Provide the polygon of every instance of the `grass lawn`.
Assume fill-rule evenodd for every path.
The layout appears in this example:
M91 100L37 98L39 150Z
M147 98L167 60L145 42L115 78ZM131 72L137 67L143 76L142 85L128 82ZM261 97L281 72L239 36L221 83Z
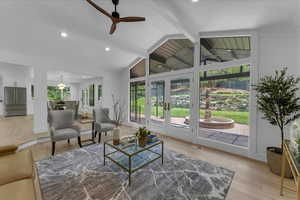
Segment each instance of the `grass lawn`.
M236 123L241 124L248 125L249 119L249 112L229 111L212 111L212 116L215 117L219 117L233 119ZM189 110L190 109L182 108L172 108L171 112L171 116L174 117L183 118L190 115ZM138 105L142 106L141 107L141 112L143 115L144 111L144 107L145 103L144 98L140 98L138 101ZM163 109L162 107L158 107L158 115L162 117L163 115ZM154 107L152 107L152 115L156 115L156 108ZM205 113L205 111L204 110L200 110L200 116L203 117Z
M249 112L245 112L229 111L212 111L212 116L215 117L219 117L233 119L236 123L241 124L248 125L249 121ZM205 111L204 110L200 110L200 116L204 116Z

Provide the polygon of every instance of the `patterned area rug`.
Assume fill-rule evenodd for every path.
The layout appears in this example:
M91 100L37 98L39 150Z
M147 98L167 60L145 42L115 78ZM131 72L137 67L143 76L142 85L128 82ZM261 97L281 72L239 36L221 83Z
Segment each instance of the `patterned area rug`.
M107 200L179 200L183 199L200 200L224 200L227 194L233 178L234 172L226 168L218 167L206 162L199 160L194 160L186 156L167 149L165 151L164 165L158 160L133 174L131 186L128 186L128 174L122 169L115 164L107 160L105 167L103 164L103 145L92 145L86 147L68 152L43 160L37 162L38 172L44 200Z

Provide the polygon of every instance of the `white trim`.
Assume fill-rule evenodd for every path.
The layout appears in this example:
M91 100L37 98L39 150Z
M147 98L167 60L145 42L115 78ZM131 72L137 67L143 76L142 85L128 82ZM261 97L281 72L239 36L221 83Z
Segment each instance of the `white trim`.
M138 78L130 79L130 82L136 82L145 81L146 79L146 77L140 77ZM130 76L130 75L129 74L129 76Z
M147 53L150 54L152 53L162 45L169 40L176 39L190 39L188 38L183 34L168 34L170 35L166 35L153 45L148 49Z
M147 58L144 57L139 57L135 59L132 63L128 65L129 69L131 69L137 64L143 60Z
M200 38L217 37L231 37L248 36L252 36L257 34L257 30L255 29L239 29L241 30L226 31L222 31L204 32L200 32L199 35Z

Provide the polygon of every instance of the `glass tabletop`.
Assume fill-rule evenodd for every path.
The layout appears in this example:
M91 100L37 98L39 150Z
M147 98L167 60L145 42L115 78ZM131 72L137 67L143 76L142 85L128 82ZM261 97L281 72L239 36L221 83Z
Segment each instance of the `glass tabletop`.
M106 141L105 144L106 144L119 151L126 154L127 155L132 155L136 154L140 152L142 152L148 149L150 149L162 143L162 142L158 137L156 141L147 143L144 147L139 146L137 140L138 139L136 139L131 142L121 142L120 144L116 145L113 144L113 140Z

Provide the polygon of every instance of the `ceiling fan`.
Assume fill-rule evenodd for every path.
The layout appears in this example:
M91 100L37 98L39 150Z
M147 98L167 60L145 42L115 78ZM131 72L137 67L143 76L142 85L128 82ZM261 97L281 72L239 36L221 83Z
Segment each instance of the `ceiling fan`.
M119 3L119 0L112 0L113 5L114 3L115 9L112 13L113 14L109 14L107 11L100 7L91 0L86 0L86 1L103 14L108 17L112 20L112 25L110 30L110 34L112 34L116 31L117 25L118 23L123 22L138 22L147 20L143 17L126 17L120 18L120 14L117 11L117 7Z

